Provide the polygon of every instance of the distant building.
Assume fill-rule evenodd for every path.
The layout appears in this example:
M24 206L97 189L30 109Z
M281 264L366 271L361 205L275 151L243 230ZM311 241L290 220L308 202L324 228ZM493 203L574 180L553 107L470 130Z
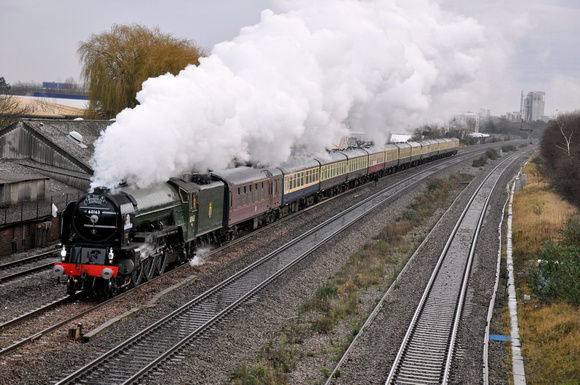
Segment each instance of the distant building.
M490 118L491 116L491 111L490 109L480 108L479 115L481 120L485 120Z
M455 115L450 124L450 128L453 130L467 130L473 132L479 132L480 120L480 115L477 113L465 112L467 113L463 113Z
M519 112L510 112L506 113L506 120L510 122L520 122L521 120L521 113Z
M540 91L536 91L530 92L524 98L524 93L522 90L521 97L521 104L520 111L522 120L528 122L532 121L541 120L544 114L545 100L545 92Z
M390 143L402 143L406 142L411 139L412 135L408 134L391 134L387 142Z

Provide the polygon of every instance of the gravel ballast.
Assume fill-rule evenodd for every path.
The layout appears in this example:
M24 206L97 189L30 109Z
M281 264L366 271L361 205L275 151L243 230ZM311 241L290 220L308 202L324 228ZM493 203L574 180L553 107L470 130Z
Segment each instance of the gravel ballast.
M169 364L165 369L165 375L156 375L144 382L155 384L229 384L231 373L243 363L251 364L265 347L277 339L286 326L298 318L300 306L309 299L322 283L339 271L351 255L380 232L385 224L396 219L425 186L421 186L398 198L392 203L343 232L333 243L322 247L296 268L279 278L274 286L267 288L254 299L182 352L183 359ZM305 229L323 221L351 203L403 176L399 174L380 180L376 187L371 183L288 220L273 225L242 245L227 251L199 266L192 267L190 273L196 275L191 284L168 294L158 301L90 343L69 342L62 331L40 343L32 344L26 351L0 358L0 377L9 383L36 384L53 383L116 345L126 338L160 318L240 269L286 243ZM431 272L433 255L438 256L445 238L442 234L434 234L398 280L397 288L386 301L385 309L376 318L377 331L361 338L361 346L345 364L336 383L347 384L379 383L385 379L405 327L422 292L421 287ZM452 378L452 383L480 383L482 375L482 337L494 282L499 244L497 232L506 196L505 186L515 173L514 168L504 174L498 188L494 191L472 273L475 279L468 298L470 304L464 317L467 328L460 329L457 355ZM288 383L305 384L326 381L325 374L332 371L336 362L335 346L351 332L346 325L340 325L329 333L310 336L299 345L300 357L294 370L288 374ZM503 383L507 380L504 365L506 354L502 345L490 343L491 383ZM467 186L468 191L499 159L482 168L474 168L467 164L446 169L440 179L457 172L476 175L473 183ZM361 298L360 313L370 312L385 291L372 286ZM99 321L83 320L88 330L106 322L100 317ZM442 221L451 221L462 211L453 209ZM428 228L414 230L417 237L422 237ZM61 341L57 350L49 348L53 340ZM504 297L499 293L495 304L500 305ZM438 220L435 216L428 223L427 228ZM463 207L459 197L457 206ZM144 303L148 300L135 299Z

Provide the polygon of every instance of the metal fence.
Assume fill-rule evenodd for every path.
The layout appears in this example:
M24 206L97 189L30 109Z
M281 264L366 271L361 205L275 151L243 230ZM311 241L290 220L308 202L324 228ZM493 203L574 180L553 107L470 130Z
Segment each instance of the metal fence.
M59 215L66 207L70 202L77 201L80 197L82 193L78 192L76 193L65 193L58 195L54 195L45 199L33 201L26 201L0 208L0 226L4 226L9 225L32 221L39 219L53 216L54 214Z

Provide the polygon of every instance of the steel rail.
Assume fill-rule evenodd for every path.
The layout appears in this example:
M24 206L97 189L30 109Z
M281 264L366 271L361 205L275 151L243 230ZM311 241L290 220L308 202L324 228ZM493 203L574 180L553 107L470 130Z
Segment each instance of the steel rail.
M49 258L51 255L55 253L55 251L50 251L48 252L44 252L36 255L30 256L20 259L2 264L0 264L0 271L10 269L20 265L27 264L36 261L36 260Z
M507 158L495 167L481 183L471 197L455 225L446 243L421 299L392 366L386 384L403 382L428 383L447 383L450 370L451 360L454 350L454 346L472 262L479 233L492 192L504 171L519 154L515 154ZM451 293L434 293L434 289L443 264L448 260L447 256L461 226L466 223L466 217L488 181L491 185L483 203L478 210L477 221L471 240L468 257L461 276L460 287L459 292ZM405 373L405 358L415 341L419 341L416 346L425 353L433 352L435 345L440 350L436 357L429 359L424 356L420 357L422 369L412 365ZM430 315L428 305L431 301L435 301L437 310ZM454 302L443 300L443 296L455 298ZM442 305L448 307L448 312L441 314ZM438 298L433 299L433 294L439 294Z
M57 384L63 384L78 381L100 381L129 383L142 376L209 327L224 317L264 287L326 242L365 215L371 212L377 206L385 203L395 194L401 193L407 188L454 162L462 162L464 158L458 157L413 174L408 178L374 194L322 223L309 231L212 288L167 316L161 319L73 373ZM231 299L234 285L245 286L238 281L244 276L248 276L263 264L268 270L267 261L273 261L278 264L277 258L301 241L315 243L306 247L306 251L302 251L288 262L257 284L249 288L243 287L244 292ZM316 240L308 240L308 237L339 222L338 227L322 237L313 236ZM176 321L181 318L191 320L201 320L187 331L175 329L188 322ZM115 368L109 368L107 372L112 376L118 372L117 378L102 379L102 369L110 361ZM167 338L167 330L172 330L172 335L181 334L177 341L159 342ZM153 340L159 345L168 343L172 346L156 346L155 358L150 351ZM207 317L207 311L224 306L220 311ZM197 306L196 313L190 313L186 316L182 315ZM99 371L92 378L90 373L95 370ZM138 365L138 368L127 368L133 364ZM144 344L144 348L137 346L140 341ZM352 215L349 219L345 219L347 215ZM142 353L139 349L146 349Z

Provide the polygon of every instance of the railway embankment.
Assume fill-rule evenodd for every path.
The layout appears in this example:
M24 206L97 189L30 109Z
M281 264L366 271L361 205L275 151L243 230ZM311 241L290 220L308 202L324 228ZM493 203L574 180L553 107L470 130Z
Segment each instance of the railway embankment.
M524 187L515 192L513 207L513 259L522 355L524 362L526 382L532 384L546 383L555 384L580 383L580 309L578 305L580 264L578 252L580 248L580 217L578 208L565 201L550 188L548 175L543 174L538 164L541 160L534 155L521 171L526 174L526 182ZM504 332L509 335L508 311L504 310L505 317ZM544 269L538 269L538 260L543 260ZM547 270L557 270L558 274L548 275ZM569 286L564 282L559 286L562 280L568 280ZM563 249L570 251L568 255Z

